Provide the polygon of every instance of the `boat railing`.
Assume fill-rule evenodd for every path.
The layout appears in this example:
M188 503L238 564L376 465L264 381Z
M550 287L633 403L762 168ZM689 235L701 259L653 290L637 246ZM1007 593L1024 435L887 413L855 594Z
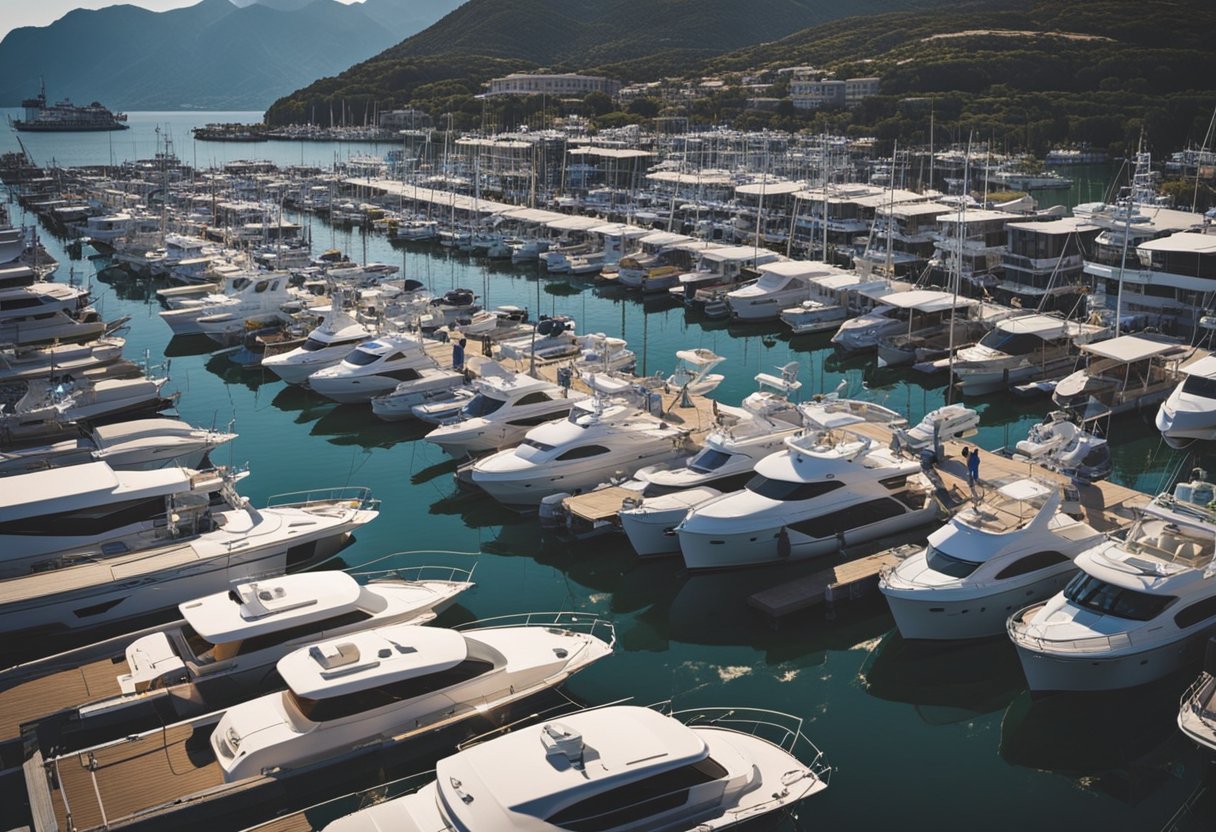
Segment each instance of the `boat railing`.
M768 709L741 707L709 707L669 711L668 715L689 727L716 727L747 734L769 742L797 758L807 766L815 776L826 784L830 778L832 768L826 764L823 752L802 732L804 720L792 714Z
M303 508L336 505L364 510L376 510L380 501L372 497L371 489L366 487L349 486L289 492L273 495L267 500L266 508L284 508L288 507Z
M1058 653L1108 653L1115 650L1132 646L1133 642L1131 635L1126 633L1078 638L1057 639L1029 634L1027 630L1026 618L1044 606L1041 602L1021 610L1010 617L1007 623L1007 632L1015 644L1026 644L1047 652Z
M612 622L592 614L553 611L512 614L480 619L455 626L453 629L464 631L476 629L518 627L544 627L588 634L605 642L610 647L614 647L616 640L615 626Z
M1189 711L1199 720L1216 732L1216 684L1216 679L1211 672L1203 671L1182 695L1180 701L1180 710Z
M471 584L476 563L467 568L442 564L422 564L402 566L388 566L376 569L366 568L388 561L408 556L420 555L447 554L469 556L477 553L430 551L425 552L400 552L386 555L363 564L357 569L347 569L348 574L363 582L372 582L390 580L400 580L408 582L421 582L428 581Z

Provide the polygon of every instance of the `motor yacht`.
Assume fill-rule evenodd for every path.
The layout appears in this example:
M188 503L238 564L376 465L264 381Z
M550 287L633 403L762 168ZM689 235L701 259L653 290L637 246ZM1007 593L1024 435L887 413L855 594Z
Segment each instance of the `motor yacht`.
M472 483L505 505L532 508L538 506L545 497L561 492L575 493L591 489L613 477L627 478L642 467L672 462L687 454L688 432L630 404L598 398L576 402L566 419L543 424L528 431L519 446L476 460L469 475Z
M1197 440L1211 441L1216 438L1216 356L1207 356L1181 368L1183 379L1160 405L1155 421L1166 443L1175 448L1183 448Z
M3 436L0 447L13 443L36 441L40 437L60 434L69 423L98 425L142 415L155 414L172 406L174 398L161 395L168 378L122 378L96 377L89 373L67 380L38 379L28 382L24 394L16 403L0 407L0 430Z
M777 253L753 246L710 246L700 250L696 268L678 275L678 284L667 290L687 306L703 305L705 298L715 292L725 292L736 286L744 276L744 269L752 269L783 259Z
M372 412L378 417L386 421L400 421L414 418L413 408L437 400L449 400L455 390L467 384L465 372L435 367L418 370L418 378L400 382L392 392L371 399Z
M952 364L958 388L965 395L981 395L1007 389L1015 385L1056 377L1072 368L1076 361L1076 346L1096 340L1108 332L1106 327L1070 321L1058 316L1033 314L1002 319L975 344L959 349Z
M930 522L937 513L930 482L923 475L919 461L885 448L875 448L873 439L846 428L838 431L812 432L785 439L786 449L762 459L755 467L756 475L742 491L726 494L695 507L676 529L682 554L688 569L708 569L776 563L829 554L845 546L870 540Z
M423 369L438 369L439 365L426 351L426 342L416 334L381 335L373 340L364 342L350 352L336 365L316 371L308 377L307 385L318 394L342 403L368 402L374 397L392 392L402 381L419 380Z
M643 556L679 553L679 543L673 531L692 507L720 494L740 489L752 478L756 462L783 449L785 437L796 435L802 428L801 414L792 399L801 386L797 379L797 362L782 367L780 376L762 373L755 376L759 389L744 399L741 408L719 405L717 427L707 435L702 449L682 464L674 467L663 466L640 469L624 487L637 489L639 497L623 505L619 514L620 524L637 554Z
M820 752L801 734L801 719L768 711L712 708L666 714L637 706L617 705L562 716L471 747L438 762L434 780L414 793L372 805L330 823L324 832L457 832L604 830L704 831L726 829L789 807L826 789L831 774Z
M73 343L6 349L0 350L0 385L42 377L73 375L104 367L112 367L121 360L125 339L113 335L82 343Z
M1096 433L1096 427L1087 427L1088 422L1077 419L1065 411L1053 411L1040 423L1031 426L1027 438L1018 442L1012 455L1013 459L1029 461L1071 477L1091 482L1103 479L1109 475L1113 468L1112 454L1107 440Z
M34 767L54 772L83 757L97 761L86 778L32 777L28 785L31 804L72 806L73 828L83 832L142 822L174 824L204 817L225 827L245 826L254 815L267 819L283 807L285 785L293 784L297 802L328 791L330 783L344 779L343 769L369 756L404 755L421 739L481 715L491 715L505 707L564 682L569 676L611 653L614 637L611 624L581 616L537 614L480 622L455 630L400 624L347 634L292 651L275 664L288 689L218 711L57 756L54 752ZM122 788L139 781L139 790Z
M243 320L257 319L277 313L283 305L297 298L290 286L288 272L243 274L228 281L224 293L206 295L201 298L191 298L183 299L180 306L159 313L175 336L203 334L199 320L211 316L226 315Z
M839 330L843 323L855 316L863 314L873 309L878 299L897 290L888 280L874 280L848 272L812 277L810 284L811 296L799 304L782 310L779 317L796 334L803 334Z
M33 285L0 289L0 344L12 347L22 347L56 343L81 343L91 341L106 335L110 328L89 304L89 292L71 286L53 283L37 283Z
M887 303L881 303L862 315L843 321L830 340L834 347L845 352L855 352L876 349L880 338L896 334L906 328L908 314L906 309Z
M22 448L0 453L0 477L103 460L115 470L149 470L168 467L199 468L212 450L236 439L235 433L193 427L177 419L154 418L122 422L81 430L78 438L49 444Z
M1209 639L1206 649L1203 671L1181 698L1177 722L1179 729L1210 756L1216 752L1216 638Z
M435 241L439 235L438 221L430 220L414 220L400 223L395 227L394 238L401 241L417 243Z
M927 413L920 422L910 428L899 427L894 431L893 446L912 453L931 452L939 458L943 443L950 439L962 440L977 435L980 418L978 412L962 405L954 404L941 407Z
M973 343L982 333L981 323L970 315L979 302L971 298L958 297L950 292L931 290L916 289L904 292L892 293L883 300L885 304L906 310L906 327L900 331L883 335L877 339L878 367L898 366L930 359L930 354L948 350L952 328L957 347Z
M886 597L901 635L906 639L965 639L1002 635L1009 615L1029 602L1045 599L1064 587L1077 571L1071 560L1102 539L1102 533L1073 515L1081 512L1075 494L1067 495L1061 486L1030 479L1020 479L997 486L988 485L983 500L965 507L928 537L926 548L883 572L878 588Z
M1195 479L1153 499L1126 534L1112 536L1080 554L1074 562L1080 570L1060 594L1016 612L1008 621L1008 630L1032 692L1109 690L1132 687L1151 682L1197 661L1207 639L1216 629L1216 571L1213 567L1216 521L1210 508L1216 489L1197 469Z
M1115 414L1156 405L1166 398L1182 379L1186 367L1209 355L1206 350L1186 346L1175 341L1140 334L1122 336L1079 347L1087 360L1085 366L1057 382L1052 398L1058 408L1080 412L1096 402Z
M796 305L809 298L812 292L811 282L814 277L837 273L842 271L826 264L806 261L777 261L758 267L760 277L753 282L726 293L725 299L733 319L755 322L777 319L782 310Z
M575 403L586 398L586 394L520 373L509 372L494 364L492 369L481 364L478 377L472 381L473 398L465 403L453 421L443 423L428 434L425 439L456 457L498 450L518 444L533 427L568 416Z
M348 573L323 571L273 577L238 583L233 588L178 604L180 619L0 671L0 744L14 738L19 725L52 714L61 719L66 713L72 732L120 725L124 732L160 723L165 719L182 719L229 706L275 689L283 684L273 666L286 654L310 644L392 624L430 622L472 585L470 570L433 566Z
M603 333L594 333L586 335L578 336L576 340L580 352L571 365L575 374L581 378L593 373L627 373L633 370L637 360L636 354L629 348L625 339L608 336Z
M310 375L320 370L335 366L351 353L355 348L374 337L374 331L335 303L334 308L315 329L309 332L304 343L293 349L264 357L261 364L289 384L306 384Z
M222 590L235 581L298 571L322 561L341 549L353 531L377 517L378 505L366 489L350 488L276 495L260 510L234 491L241 472L174 469L115 473L106 463L96 462L0 479L2 569L6 577L0 580L0 632L72 633L161 611L191 598Z

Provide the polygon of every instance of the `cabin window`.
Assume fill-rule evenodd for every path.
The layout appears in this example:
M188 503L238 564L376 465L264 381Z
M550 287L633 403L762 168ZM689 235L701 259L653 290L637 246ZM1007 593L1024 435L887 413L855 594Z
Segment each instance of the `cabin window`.
M571 832L600 832L631 824L639 824L647 819L682 806L687 802L689 791L694 787L719 780L727 776L727 770L710 757L699 762L659 773L643 780L608 790L570 805L545 819L548 823Z
M1216 379L1203 377L1198 375L1188 375L1183 383L1182 390L1183 393L1210 399L1216 399Z
M541 414L507 421L507 425L518 427L534 427L549 421L553 420L553 414Z
M41 299L37 297L19 297L17 298L0 301L0 310L7 311L26 308L37 307L42 305Z
M1009 333L997 328L980 338L979 345L1011 355L1029 355L1041 349L1045 342L1038 336L1026 333Z
M322 632L365 622L374 616L370 613L360 610L355 610L319 621L315 621L268 633L243 640L237 653L243 655L278 646L299 638L318 635Z
M258 294L262 293L266 291L269 285L269 281L259 281L255 287L254 292Z
M545 452L554 450L554 446L531 439L525 438L520 445L535 449L542 452Z
M730 459L732 455L715 449L705 449L694 458L688 465L689 469L701 473L709 473L720 468Z
M315 723L336 720L430 694L483 675L494 668L491 662L475 659L467 659L459 664L446 670L402 680L397 682L332 698L312 699L297 696L289 689L285 694L305 718Z
M824 495L843 487L844 483L838 480L829 480L807 483L791 482L780 480L770 479L761 475L756 475L746 485L747 490L769 499L781 501L792 501L807 500Z
M842 508L826 515L787 525L789 529L815 539L829 538L848 531L905 514L906 510L903 504L892 498L881 498Z
M1175 624L1181 629L1186 629L1216 616L1216 596L1192 604L1179 612L1174 617Z
M997 580L1020 576L1066 562L1068 558L1059 552L1049 551L1035 553L1022 558L1007 566L996 575Z
M595 445L591 445L573 448L556 457L556 461L568 461L588 458L601 455L609 452L609 449L603 446Z
M463 408L463 413L466 417L473 418L480 418L492 413L502 407L504 400L490 397L478 392Z
M418 371L412 368L405 368L399 370L383 373L381 374L400 381L413 381L418 380L421 376Z
M515 406L521 406L545 403L551 400L544 392L535 392L526 395L519 399Z
M1113 585L1082 572L1071 580L1063 592L1067 599L1081 607L1102 614L1106 614L1130 620L1147 621L1155 617L1177 599L1173 596L1155 595Z
M312 338L308 338L305 343L301 347L302 350L308 352L316 351L324 349L330 345L325 342Z
M357 366L367 366L379 360L381 356L377 354L358 349L347 356L345 360L349 364Z
M165 515L165 499L161 496L88 507L74 511L60 512L0 522L0 535L59 536L88 536L101 534L133 524L157 519Z
M927 566L934 571L958 579L965 578L972 574L981 564L977 562L968 561L948 555L929 544L926 549L926 558Z

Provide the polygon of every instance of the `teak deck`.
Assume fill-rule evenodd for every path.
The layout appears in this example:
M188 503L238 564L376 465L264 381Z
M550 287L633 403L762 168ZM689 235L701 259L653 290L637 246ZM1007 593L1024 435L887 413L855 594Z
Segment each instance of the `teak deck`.
M104 828L134 814L224 784L222 771L209 744L209 738L216 725L213 721L195 727L180 724L127 741L58 758L47 764L55 776L51 788L51 797L59 829L80 832Z
M121 691L117 681L118 676L130 672L126 659L112 660L108 658L22 683L0 693L0 742L18 737L22 724L66 708L77 706L106 697L119 695Z

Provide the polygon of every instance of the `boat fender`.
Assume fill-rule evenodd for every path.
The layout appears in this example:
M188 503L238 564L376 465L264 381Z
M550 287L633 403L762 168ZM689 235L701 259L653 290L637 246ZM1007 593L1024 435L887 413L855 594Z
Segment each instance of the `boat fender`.
M777 552L779 557L783 559L788 559L791 554L791 545L787 528L783 526L778 533L777 538Z

